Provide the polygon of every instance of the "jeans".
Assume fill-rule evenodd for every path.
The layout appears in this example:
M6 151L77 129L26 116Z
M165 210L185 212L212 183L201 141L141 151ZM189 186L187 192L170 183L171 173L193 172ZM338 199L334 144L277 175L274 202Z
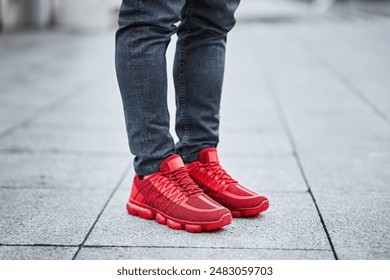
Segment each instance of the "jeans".
M233 27L235 23L234 13L241 0L122 0L119 16L119 28L116 34L116 72L123 103L130 150L134 155L134 170L139 175L147 175L158 171L160 163L167 157L175 153L180 155L187 164L198 159L198 152L204 147L216 147L219 141L219 116L222 86L224 73L226 41L227 34ZM180 142L175 144L169 130L169 114L167 104L167 83L166 50L174 32L178 35L173 71L176 99L176 122L175 129Z

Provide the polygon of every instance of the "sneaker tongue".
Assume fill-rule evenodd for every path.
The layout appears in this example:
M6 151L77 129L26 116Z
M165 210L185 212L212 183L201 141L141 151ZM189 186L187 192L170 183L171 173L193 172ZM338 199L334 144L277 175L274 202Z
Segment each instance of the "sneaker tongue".
M205 164L208 163L216 162L217 164L219 161L217 151L215 148L205 148L201 150L199 154L199 160L200 162Z
M165 159L160 165L160 171L164 173L165 172L170 172L176 169L181 167L185 167L185 166L180 156L176 154L174 154Z

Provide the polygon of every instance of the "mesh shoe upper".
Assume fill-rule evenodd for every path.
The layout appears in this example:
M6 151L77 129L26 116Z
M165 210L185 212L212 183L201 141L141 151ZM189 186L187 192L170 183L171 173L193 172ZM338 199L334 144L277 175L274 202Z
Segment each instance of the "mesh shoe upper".
M205 148L200 151L199 156L199 161L191 163L188 167L189 172L194 181L201 187L206 194L224 206L232 210L237 209L244 209L258 207L263 201L267 200L267 198L249 190L242 186L235 180L220 166L217 152L215 148Z
M161 163L159 172L146 179L142 180L137 176L134 179L133 188L131 198L140 203L145 204L171 217L184 222L203 223L220 220L223 215L230 214L229 210L219 204L203 193L203 192L193 181L188 174L188 170L185 167L179 155L173 155Z

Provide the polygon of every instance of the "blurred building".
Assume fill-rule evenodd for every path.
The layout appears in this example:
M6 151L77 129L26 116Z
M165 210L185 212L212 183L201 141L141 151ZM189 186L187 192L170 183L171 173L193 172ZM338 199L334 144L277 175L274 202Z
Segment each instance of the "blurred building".
M0 0L0 26L2 30L26 29L43 29L54 25L63 28L73 30L94 30L105 29L114 26L116 22L118 8L120 4L121 0Z

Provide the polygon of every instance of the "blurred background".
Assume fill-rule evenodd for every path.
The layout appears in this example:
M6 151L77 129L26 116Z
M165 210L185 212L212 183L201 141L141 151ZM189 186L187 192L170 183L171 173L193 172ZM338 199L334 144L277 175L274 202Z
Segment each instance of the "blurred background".
M99 30L116 27L118 7L121 1L119 0L57 0L1 0L0 5L0 30L7 31L26 29L38 29L59 28L69 30ZM329 12L336 12L332 9L339 9L353 11L358 13L369 12L385 15L389 15L389 9L387 5L383 5L389 0L293 0L289 1L271 0L249 0L243 1L245 6L248 2L252 7L260 4L262 8L275 5L286 5L286 2L294 2L301 3L301 8L310 10L300 12L318 12L322 13ZM256 12L265 13L267 9L256 9L252 12Z
M1 26L4 31L19 29L44 29L56 27L78 30L97 30L115 26L117 11L121 1L115 0L100 0L96 1L90 0L84 0L80 1L72 0L1 0L0 16Z
M249 219L237 219L226 230L196 235L172 231L152 221L145 221L126 215L125 205L133 172L128 148L121 101L114 70L114 39L120 0L0 0L0 259L157 259L390 259L390 1L381 0L242 0L236 14L237 24L228 36L226 68L221 113L221 140L219 150L223 166L244 185L269 197L272 207L262 216ZM175 110L173 81L169 74L168 104L171 112ZM176 36L167 51L168 68L171 74ZM171 113L171 131L174 136L174 114Z

